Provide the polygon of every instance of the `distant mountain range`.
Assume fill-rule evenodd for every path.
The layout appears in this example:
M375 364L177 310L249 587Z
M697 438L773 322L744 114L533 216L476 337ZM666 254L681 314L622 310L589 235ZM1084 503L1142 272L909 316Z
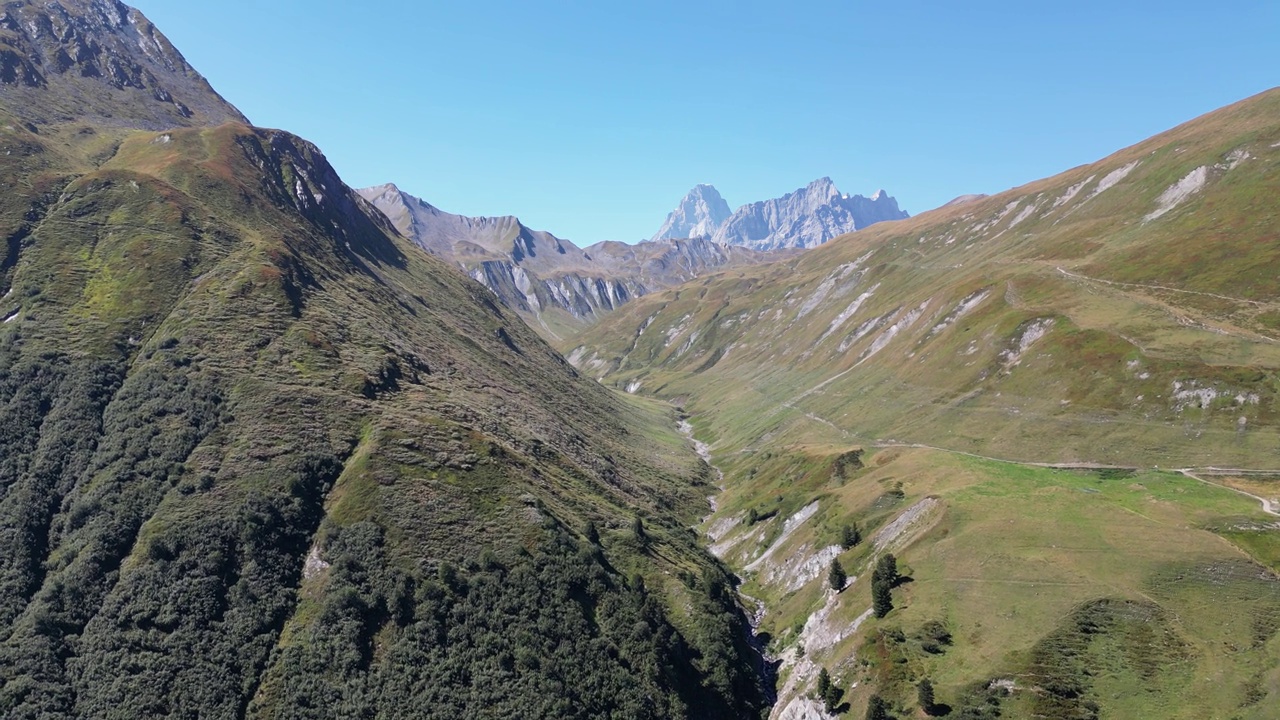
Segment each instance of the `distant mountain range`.
M732 212L713 185L700 184L688 193L667 219L653 240L681 237L706 237L719 244L749 247L758 250L816 247L834 238L883 221L906 219L909 215L898 207L897 201L882 190L869 197L842 194L829 177L823 177L802 188L779 198L747 204Z
M780 255L716 243L705 237L663 239L631 245L619 242L602 242L583 248L547 232L530 229L514 216L473 217L451 214L399 189L395 184L387 184L358 191L389 218L400 233L428 251L456 265L494 292L506 305L525 316L535 327L559 337L562 330L577 328L639 296L679 284L716 270L756 264Z
M632 299L717 271L780 259L780 253L813 247L878 222L909 217L883 189L870 197L843 195L827 177L780 198L748 204L733 212L714 187L703 183L692 189L651 240L633 245L609 240L583 248L548 232L531 229L514 216L472 217L448 213L390 183L363 189L357 192L381 211L402 234L426 250L454 264L495 293L505 303L555 340L578 330Z

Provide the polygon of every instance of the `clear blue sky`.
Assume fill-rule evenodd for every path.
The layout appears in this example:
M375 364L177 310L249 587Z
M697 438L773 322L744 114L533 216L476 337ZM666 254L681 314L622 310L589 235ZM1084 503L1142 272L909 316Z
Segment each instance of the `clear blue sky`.
M687 189L700 182L714 183L732 206L781 194L827 175L845 192L868 194L883 186L914 214L966 192L996 192L1090 161L1213 109L1280 84L1280 3L1275 0L1014 2L881 0L877 2L580 1L564 2L249 0L135 0L218 90L259 125L284 128L318 143L351 186L392 182L448 211L472 215L516 214L528 224L584 245L606 239L633 241L651 236Z

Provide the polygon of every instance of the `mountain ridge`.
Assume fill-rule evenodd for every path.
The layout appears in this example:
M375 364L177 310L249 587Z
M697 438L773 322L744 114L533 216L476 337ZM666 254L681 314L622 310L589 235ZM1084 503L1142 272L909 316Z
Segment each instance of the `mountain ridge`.
M513 216L475 218L446 213L390 183L358 191L389 217L400 232L425 249L453 263L494 292L504 302L554 338L589 323L639 296L719 269L743 266L766 260L766 255L744 248L723 246L704 238L648 241L633 246L608 240L583 249L548 232L532 230Z
M764 251L813 248L841 235L859 230L879 222L904 219L910 216L898 208L897 201L881 188L869 198L859 195L845 195L839 191L829 177L824 177L778 198L745 204L732 212L712 185L699 185L689 192L668 218L654 238L674 237L684 232L687 236L707 237L717 244L741 246Z
M80 120L108 126L153 129L197 125L215 125L226 121L249 122L234 106L224 100L144 15L116 0L62 0L37 4L26 0L6 3L0 13L0 95L12 113L25 121L40 124Z

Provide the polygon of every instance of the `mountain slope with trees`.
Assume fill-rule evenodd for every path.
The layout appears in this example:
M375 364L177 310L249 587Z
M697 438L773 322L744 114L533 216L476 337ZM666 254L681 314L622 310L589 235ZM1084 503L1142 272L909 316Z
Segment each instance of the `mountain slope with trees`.
M0 715L7 717L491 717L740 717L758 715L768 698L728 576L686 529L704 507L709 478L661 405L621 398L580 375L483 287L403 239L380 213L346 186L316 147L285 132L253 128L232 117L165 115L172 103L115 86L107 73L81 95L57 94L58 114L34 118L28 98L62 86L0 84L0 177L12 191L0 201L0 501ZM112 2L8 3L7 15L58 10L76 18L76 36L124 64L144 19ZM98 22L105 7L129 19L124 25ZM215 107L222 100L211 94L183 105Z

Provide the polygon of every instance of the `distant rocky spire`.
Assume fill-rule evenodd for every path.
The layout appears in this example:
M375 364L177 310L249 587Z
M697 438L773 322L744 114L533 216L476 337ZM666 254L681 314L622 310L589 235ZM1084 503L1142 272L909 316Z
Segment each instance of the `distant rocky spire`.
M654 241L670 239L701 237L710 238L731 214L729 206L712 185L699 183L682 200L676 210L669 214L666 221L658 233L653 236Z

